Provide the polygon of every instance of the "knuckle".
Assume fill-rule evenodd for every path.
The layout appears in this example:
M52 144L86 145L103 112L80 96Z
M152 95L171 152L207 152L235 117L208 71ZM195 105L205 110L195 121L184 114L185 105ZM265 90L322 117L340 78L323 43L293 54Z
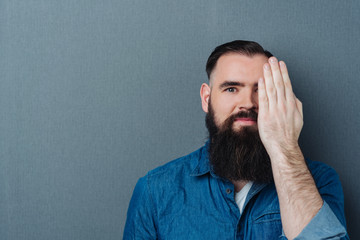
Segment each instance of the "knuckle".
M279 110L282 112L286 112L287 110L287 106L283 103L279 103Z
M275 95L275 88L273 86L269 86L267 89L268 94L273 95Z
M261 95L260 97L259 95L259 100L263 102L267 102L267 99L266 95Z
M296 104L296 102L294 98L290 97L291 98L287 99L287 103L288 102L290 106L295 106Z
M279 79L275 81L275 86L278 88L282 88L283 86L283 84L281 80Z

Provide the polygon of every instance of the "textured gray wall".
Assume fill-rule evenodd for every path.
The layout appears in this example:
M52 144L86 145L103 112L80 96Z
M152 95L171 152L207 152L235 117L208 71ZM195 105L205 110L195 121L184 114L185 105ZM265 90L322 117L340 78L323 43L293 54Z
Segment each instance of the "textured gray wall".
M327 163L335 168L339 174L344 188L348 230L352 239L360 239L359 181L360 159L359 71L360 7L359 1L330 1L326 0L300 1L252 1L186 0L180 1L158 0L151 1L125 0L0 0L0 154L0 238L5 240L110 239L121 239L129 201L137 179L153 168L201 147L207 136L200 104L199 89L202 82L206 81L204 67L207 57L215 46L234 39L246 39L258 41L277 56L287 62L296 94L304 103L305 124L301 138L304 153L309 158Z

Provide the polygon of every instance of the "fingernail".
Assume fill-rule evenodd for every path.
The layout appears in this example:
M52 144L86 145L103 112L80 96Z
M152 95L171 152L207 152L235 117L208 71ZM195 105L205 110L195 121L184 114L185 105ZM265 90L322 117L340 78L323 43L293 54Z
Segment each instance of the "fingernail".
M269 70L270 68L269 64L265 63L267 64L264 64L264 68L265 70Z
M271 57L270 60L271 63L276 63L277 59L275 57Z
M264 79L262 78L259 79L259 84L263 84L264 83Z

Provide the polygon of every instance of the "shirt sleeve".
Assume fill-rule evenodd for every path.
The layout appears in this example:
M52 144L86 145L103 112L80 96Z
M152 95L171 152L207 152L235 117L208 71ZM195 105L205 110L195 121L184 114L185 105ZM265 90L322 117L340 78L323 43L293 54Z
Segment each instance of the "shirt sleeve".
M346 230L344 226L340 222L335 215L327 203L325 201L322 207L319 211L311 221L295 239L297 240L316 239L349 239L345 238L346 234Z
M294 240L298 240L317 239L348 240L349 238L346 231L346 222L344 212L344 199L342 187L338 176L334 169L326 165L321 165L320 171L312 172L318 190L324 202L323 205L319 211L314 217ZM282 238L286 240L286 238L283 232Z
M124 231L123 240L148 239L156 239L155 214L154 208L153 207L148 185L147 176L139 179L135 187L129 206L127 214L127 218Z

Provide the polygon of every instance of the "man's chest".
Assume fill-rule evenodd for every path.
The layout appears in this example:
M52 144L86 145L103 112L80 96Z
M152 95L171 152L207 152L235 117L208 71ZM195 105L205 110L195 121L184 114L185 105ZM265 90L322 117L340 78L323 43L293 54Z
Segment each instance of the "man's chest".
M276 193L269 189L264 189L264 194L260 192L247 200L243 214L240 216L239 208L234 200L234 195L228 190L227 186L220 185L216 186L209 185L196 190L191 190L184 188L175 189L165 197L159 198L158 203L161 210L157 212L158 222L157 230L159 239L259 239L277 239L281 236L282 230L279 206Z

